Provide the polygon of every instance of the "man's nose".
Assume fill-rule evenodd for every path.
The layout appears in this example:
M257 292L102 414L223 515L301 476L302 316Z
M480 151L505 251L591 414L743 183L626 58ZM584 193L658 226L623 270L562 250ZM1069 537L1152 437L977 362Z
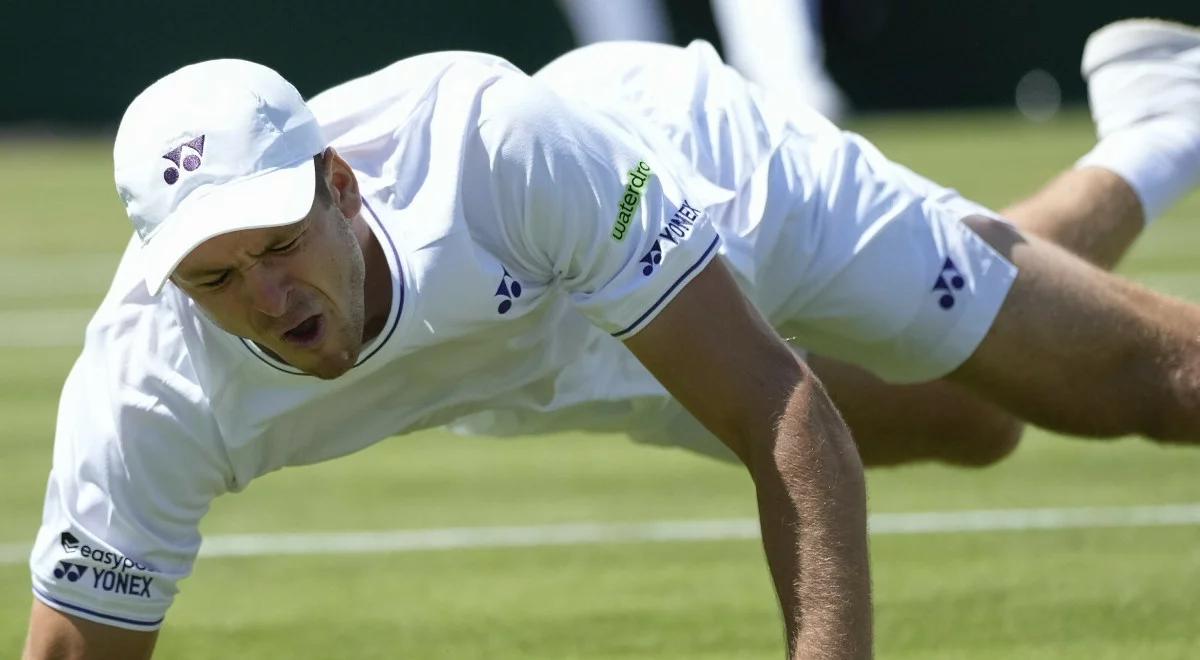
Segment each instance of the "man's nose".
M256 310L270 317L278 318L284 315L288 309L288 295L290 291L286 276L283 272L260 263L245 271L245 280L250 301Z

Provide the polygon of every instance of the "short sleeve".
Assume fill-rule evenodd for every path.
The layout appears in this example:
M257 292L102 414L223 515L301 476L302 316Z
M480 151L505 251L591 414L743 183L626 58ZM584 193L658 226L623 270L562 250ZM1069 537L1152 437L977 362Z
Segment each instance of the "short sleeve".
M189 574L201 542L197 525L215 496L228 490L230 469L218 445L216 427L206 409L204 396L183 360L138 358L141 351L124 350L107 338L119 335L115 329L90 329L85 349L69 375L60 400L53 461L44 504L43 517L30 560L34 596L47 605L70 615L121 628L144 631L158 629L178 589L177 583ZM129 346L148 339L136 328L123 328L121 344Z
M687 164L606 114L571 104L534 80L520 79L498 82L484 97L479 130L488 162L492 202L512 248L564 286L576 307L597 326L619 338L627 338L642 328L717 254L720 240L708 216L729 196L688 168Z

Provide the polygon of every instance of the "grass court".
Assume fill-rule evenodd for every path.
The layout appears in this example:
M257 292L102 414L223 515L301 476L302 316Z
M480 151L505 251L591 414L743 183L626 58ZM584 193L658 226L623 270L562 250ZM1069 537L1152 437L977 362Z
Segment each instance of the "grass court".
M202 557L167 617L156 657L169 659L490 658L495 660L779 658L782 628L757 540L728 538L679 541L635 541L383 552ZM1179 659L1200 657L1200 630L1195 613L1200 591L1200 525L1117 525L1066 528L876 535L872 538L878 657L897 659ZM741 469L680 451L636 446L621 436L575 435L508 440L468 439L431 431L386 441L343 460L269 474L240 494L219 498L201 530L207 535L416 530L434 528L747 519L754 515L750 482ZM51 453L57 394L80 345L83 325L105 291L129 232L112 184L109 138L0 141L0 543L0 657L17 657L30 603L28 568L19 554L36 532ZM1141 440L1081 441L1032 430L1018 453L997 467L974 471L926 465L868 472L872 514L1200 504L1200 449L1158 447ZM941 114L869 118L853 124L893 158L994 208L1018 199L1080 156L1092 142L1090 122L1077 110L1040 125L1007 113ZM1149 232L1120 270L1149 285L1200 302L1200 195L1193 195Z

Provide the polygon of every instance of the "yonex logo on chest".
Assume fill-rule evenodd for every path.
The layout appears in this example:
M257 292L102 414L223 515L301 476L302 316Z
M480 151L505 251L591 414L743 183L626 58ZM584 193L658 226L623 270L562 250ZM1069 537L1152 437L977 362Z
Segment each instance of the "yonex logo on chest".
M204 153L205 135L201 135L174 148L162 157L172 162L175 166L166 168L163 174L164 181L169 185L174 185L180 178L179 166L185 171L192 172L199 168L202 163L201 159ZM193 153L184 154L184 149L190 149Z

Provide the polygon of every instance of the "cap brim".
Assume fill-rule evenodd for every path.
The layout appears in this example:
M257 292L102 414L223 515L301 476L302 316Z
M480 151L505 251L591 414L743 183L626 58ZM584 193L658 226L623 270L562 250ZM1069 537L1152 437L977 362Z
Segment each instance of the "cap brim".
M143 244L141 251L146 285L151 295L157 295L178 264L199 245L213 237L236 231L286 225L300 221L310 212L315 194L315 164L310 156L296 163L237 181L226 183L209 191L197 190L167 218L151 238Z

